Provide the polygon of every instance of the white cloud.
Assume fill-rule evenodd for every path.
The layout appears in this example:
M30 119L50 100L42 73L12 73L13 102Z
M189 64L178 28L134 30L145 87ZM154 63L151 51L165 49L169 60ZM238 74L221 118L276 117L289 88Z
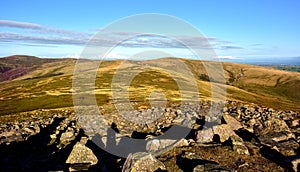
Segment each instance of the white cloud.
M150 40L146 38L139 38L139 41L144 42L148 42Z
M234 60L241 59L234 56L218 56L215 58L223 60Z
M78 54L67 54L69 55L57 56L39 56L42 58L70 58L79 59L80 57L80 55Z
M128 59L131 57L128 57L128 56L117 53L108 53L110 54L106 54L104 57L104 59Z

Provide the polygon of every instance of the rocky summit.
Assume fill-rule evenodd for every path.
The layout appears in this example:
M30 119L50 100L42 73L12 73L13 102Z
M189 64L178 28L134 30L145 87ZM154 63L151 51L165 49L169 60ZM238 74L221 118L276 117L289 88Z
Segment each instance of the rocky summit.
M147 109L140 109L135 112L127 112L137 116L160 116L155 121L136 124L121 117L117 112L104 114L110 131L115 133L113 140L107 131L106 140L100 138L102 145L94 139L98 136L78 122L76 114L73 110L58 109L54 110L39 110L32 112L28 112L27 116L31 116L31 120L25 119L20 119L8 122L2 120L0 126L0 171L122 171L126 172L141 171L191 171L195 172L206 171L300 171L300 114L292 111L282 111L247 103L232 101L227 101L224 107L220 103L204 101L197 104L172 104L165 108L160 107ZM128 150L127 157L121 157L111 154L109 147L121 148L122 144L118 138L136 139L145 141L145 152L138 152L136 147L125 144L123 148ZM172 137L168 138L160 137L172 130L172 126L180 126L178 130L174 130L176 136L177 132L188 130L188 134L183 138ZM90 117L86 122L92 128L96 120ZM193 123L185 125L186 119L190 119ZM106 146L107 150L100 149ZM210 109L217 109L216 112Z

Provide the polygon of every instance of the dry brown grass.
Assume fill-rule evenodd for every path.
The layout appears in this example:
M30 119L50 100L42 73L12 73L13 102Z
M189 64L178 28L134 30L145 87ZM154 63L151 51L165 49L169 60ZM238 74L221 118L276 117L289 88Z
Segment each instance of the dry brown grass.
M190 81L196 78L199 92L192 93L203 99L210 99L211 95L211 83L199 76L204 75L208 75L201 61L181 59L179 60L185 63L192 72L193 76L186 75L181 70L180 63L172 61L172 59L157 59L148 61L133 61L129 64L123 66L123 61L105 61L101 63L96 79L95 90L97 100L100 105L111 101L111 82L116 70L131 71L133 69L141 73L135 77L130 86L130 100L138 102L148 101L151 92L158 89L164 93L169 101L180 101L180 93L177 85L172 76L185 83L187 90L191 87ZM0 114L6 114L48 107L55 108L64 107L73 105L72 98L72 77L76 60L64 59L50 63L42 64L40 67L24 76L11 81L1 82L0 93ZM227 84L227 93L226 98L236 100L253 103L278 109L300 111L300 74L295 72L281 71L266 67L255 66L229 63L223 63L223 66ZM140 68L141 63L145 66L152 66L151 70L146 71ZM218 88L225 86L219 84ZM164 67L163 71L160 67ZM119 68L121 64L122 68Z

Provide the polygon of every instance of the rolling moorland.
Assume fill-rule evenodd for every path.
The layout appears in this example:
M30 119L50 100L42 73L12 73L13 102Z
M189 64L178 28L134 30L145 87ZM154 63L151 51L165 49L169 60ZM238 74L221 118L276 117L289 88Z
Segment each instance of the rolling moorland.
M72 78L76 61L73 59L44 59L28 56L12 56L0 59L0 79L1 83L0 94L0 115L3 115L38 109L47 109L73 106L72 95ZM231 100L237 100L282 110L289 110L300 111L300 77L299 73L277 70L270 67L264 67L247 65L230 63L223 63L224 72L226 77L227 91L226 99ZM135 78L131 84L130 96L132 101L141 102L156 88L161 89L165 92L169 101L178 99L178 88L175 82L169 75L158 70L142 72ZM114 73L122 61L105 61L100 64L95 86L97 102L100 105L106 104L111 101L110 84ZM203 99L209 99L211 95L209 78L203 65L200 61L181 59L191 70L198 83L200 96ZM157 59L156 62L168 64L168 58L164 59ZM182 74L178 73L176 75L180 78ZM146 94L137 94L142 92ZM134 66L129 67L134 69ZM154 88L149 89L150 86Z
M256 66L224 62L222 63L227 84L216 83L217 96L222 97L217 90L226 87L226 104L221 121L213 130L203 130L203 123L210 121L203 111L208 108L211 100L211 83L202 61L186 59L177 59L184 63L190 70L193 76L186 76L179 70L164 71L154 68L145 71L140 68L141 64L145 66L157 63L171 69L177 67L174 58L162 58L153 60L139 61L131 61L120 70L119 66L125 61L119 60L107 60L102 62L97 72L95 84L95 91L97 103L110 123L112 129L123 135L134 138L145 139L147 135L156 136L163 134L173 123L180 114L194 112L198 113L196 124L191 128L193 132L173 149L154 158L144 157L143 161L154 168L148 171L162 170L173 171L213 171L217 169L225 171L284 171L295 171L299 170L300 133L299 129L300 95L300 73L282 70L272 67ZM112 171L138 171L148 166L129 156L125 159L116 157L98 149L91 141L83 141L86 135L74 118L72 92L72 80L76 59L47 59L30 56L15 55L8 57L0 58L0 122L1 126L0 153L0 170L8 170L12 171L21 169L29 171L35 170L44 171L54 170L83 169L83 167L72 166L81 163L72 161L71 155L75 148L87 146L84 150L92 157L88 164L92 166L91 171L107 170ZM113 77L118 70L123 71L126 79L126 71L135 71L139 73L132 81L128 90L130 102L139 112L141 116L147 114L150 104L151 93L155 90L159 90L165 94L169 108L163 110L164 116L153 126L135 125L118 117L112 100L111 85ZM191 86L189 82L192 78L196 78L198 92L192 93L199 96L202 108L186 105L187 112L178 112L178 105L181 101L180 90L175 80L167 73L172 71L178 80L184 81L186 89ZM213 137L206 139L202 137L206 134ZM152 113L161 110L152 109ZM86 60L87 64L94 61ZM89 148L93 153L86 151ZM28 157L28 153L33 155ZM105 161L104 157L108 157Z

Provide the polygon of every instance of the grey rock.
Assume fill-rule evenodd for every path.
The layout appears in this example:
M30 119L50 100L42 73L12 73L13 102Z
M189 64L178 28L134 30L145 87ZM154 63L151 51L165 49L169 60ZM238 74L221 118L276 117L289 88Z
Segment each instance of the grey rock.
M300 169L300 158L296 159L291 162L293 170L296 172L298 172Z
M204 165L197 165L193 170L193 172L204 172L205 170L205 169Z
M243 142L243 141L240 137L236 135L232 135L231 137L230 135L230 141L232 145L233 150L240 154L246 155L250 155L248 148L247 148Z
M223 142L224 142L229 139L230 136L235 135L234 131L233 131L231 126L227 124L223 124L219 125L213 126L213 133L219 136L220 137L220 141Z
M241 128L242 128L242 126L239 121L238 121L233 117L229 115L223 115L223 118L227 125L228 124L232 129L233 130L237 130Z
M27 127L23 128L24 131L30 134L34 134L35 133L34 130Z
M213 141L214 133L212 129L210 128L206 129L197 131L197 143L208 143Z
M96 156L94 154L91 149L90 149L80 142L79 142L74 145L73 149L70 154L67 160L66 161L67 164L70 164L70 166L69 170L72 171L79 171L88 170L88 168L92 165L93 165L97 164L98 160Z
M273 139L275 135L277 137L282 133L271 132L263 135L262 135L259 137L258 138L262 145L269 147L271 149L275 150L280 153L284 156L295 156L296 154L295 150L299 149L299 145L294 139L277 141Z
M155 138L147 142L146 148L148 152L150 152L154 154L159 152L166 151L174 147L181 147L188 146L189 144L189 143L186 139L182 139L178 141L179 140L167 139L155 139Z
M136 153L134 154L129 154L127 158L123 167L122 172L152 172L158 170L166 170L166 168L164 164L153 156L154 155L143 153Z

